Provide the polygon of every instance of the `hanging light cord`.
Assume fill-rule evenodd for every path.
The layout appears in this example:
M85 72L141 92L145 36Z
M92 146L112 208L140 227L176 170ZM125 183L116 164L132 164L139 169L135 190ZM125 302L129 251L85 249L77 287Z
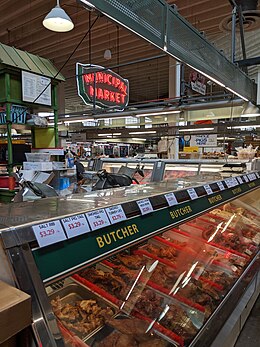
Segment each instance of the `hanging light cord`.
M58 71L53 78L54 79L57 77L67 64L78 49L86 37L90 32L92 28L95 24L99 18L99 16L96 17L96 18L90 26L89 28L80 41L69 56L61 67ZM47 89L51 84L51 81L50 81L41 92L32 102L33 103L35 103L40 97ZM12 123L14 123L19 117L23 112L21 112L15 117Z

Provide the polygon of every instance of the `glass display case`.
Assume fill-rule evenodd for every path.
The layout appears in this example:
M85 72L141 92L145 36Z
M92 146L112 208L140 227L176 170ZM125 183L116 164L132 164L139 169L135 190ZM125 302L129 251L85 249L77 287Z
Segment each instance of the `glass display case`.
M2 240L20 287L33 295L33 321L34 341L27 346L81 346L102 347L121 346L142 347L174 346L207 347L211 345L225 322L231 314L242 296L253 285L253 295L259 293L260 286L259 279L260 207L259 193L260 179L259 172L231 179L185 188L185 183L144 185L97 192L87 195L80 195L63 199L46 199L26 205L22 204L2 216ZM30 213L37 208L37 214Z

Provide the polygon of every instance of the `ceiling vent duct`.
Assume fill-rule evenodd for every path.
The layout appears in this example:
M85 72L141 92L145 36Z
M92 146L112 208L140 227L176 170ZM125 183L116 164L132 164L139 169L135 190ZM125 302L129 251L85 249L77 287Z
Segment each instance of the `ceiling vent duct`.
M245 31L252 31L257 29L260 28L260 12L257 8L258 4L258 0L229 0L230 4L231 2L232 7L234 7L234 3L235 1L238 6L241 6L243 17L243 26ZM220 24L219 28L223 31L232 31L232 15L231 13L228 17L224 18ZM239 20L238 15L236 21L236 27L238 31L239 29Z

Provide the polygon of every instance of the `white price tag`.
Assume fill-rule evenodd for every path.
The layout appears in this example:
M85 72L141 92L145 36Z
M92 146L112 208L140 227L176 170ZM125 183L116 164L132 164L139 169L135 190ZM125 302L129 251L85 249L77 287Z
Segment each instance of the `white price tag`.
M238 185L238 181L237 181L236 177L232 177L233 186L237 186Z
M225 188L222 182L223 181L219 181L218 183L217 181L217 184L219 188L221 191L224 190L225 190Z
M243 184L243 182L242 178L238 176L238 177L235 178L238 180L239 184Z
M243 175L243 177L245 181L245 182L249 182L249 180L247 176L248 175Z
M254 179L252 174L248 174L247 176L249 179L249 181L253 181Z
M137 203L142 215L143 215L153 212L153 208L149 199L147 198L145 199L144 199L137 201Z
M224 180L228 188L234 187L233 186L233 182L232 178L228 178Z
M175 193L168 193L164 195L166 199L169 206L172 206L178 204L178 202L174 194Z
M101 210L97 210L85 213L90 226L91 230L95 230L106 227L106 226L110 225L110 222L106 213L104 209L99 209Z
M55 221L53 221L37 225L32 227L36 238L40 247L44 247L53 244L67 239L62 227L62 226L59 220Z
M123 221L127 219L124 211L121 205L117 205L115 206L114 206L106 208L106 211L112 225L113 224Z
M258 178L260 178L260 176L258 172L256 174L257 179Z
M213 194L213 192L210 186L211 185L204 185L204 189L206 190L207 195Z
M194 199L198 198L198 196L194 188L190 188L188 189L187 190L187 191L191 199L194 200Z
M84 214L80 214L75 216L69 217L62 219L62 222L66 232L66 233L69 239L70 238L89 232L90 230L88 223Z
M257 178L255 173L252 173L252 180L256 180Z

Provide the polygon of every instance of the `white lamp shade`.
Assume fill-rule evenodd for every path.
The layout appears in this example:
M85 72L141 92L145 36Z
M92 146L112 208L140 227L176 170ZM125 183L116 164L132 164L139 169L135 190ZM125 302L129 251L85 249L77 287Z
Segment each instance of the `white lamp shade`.
M56 7L52 9L44 19L43 22L44 27L45 27L50 30L57 32L67 32L73 29L74 25L71 19L63 9L58 5Z
M110 60L112 58L112 54L110 49L106 49L104 53L104 57L106 60Z

